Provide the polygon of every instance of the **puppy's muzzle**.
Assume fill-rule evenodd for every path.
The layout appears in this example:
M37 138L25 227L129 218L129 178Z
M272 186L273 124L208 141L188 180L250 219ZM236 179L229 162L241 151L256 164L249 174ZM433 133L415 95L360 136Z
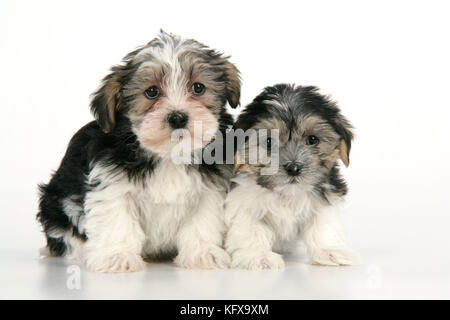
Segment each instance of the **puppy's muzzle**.
M181 129L185 128L188 122L189 118L187 114L183 112L177 111L173 111L168 115L167 120L169 124L172 129Z
M289 176L296 176L300 175L301 171L303 166L300 164L295 162L291 162L283 166L286 172Z

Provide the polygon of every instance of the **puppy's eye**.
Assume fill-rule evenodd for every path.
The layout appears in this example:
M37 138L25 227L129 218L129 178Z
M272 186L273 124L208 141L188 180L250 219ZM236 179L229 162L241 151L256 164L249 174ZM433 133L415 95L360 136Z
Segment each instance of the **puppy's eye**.
M267 138L266 142L266 146L265 146L267 150L270 150L272 147L272 140L271 138Z
M147 98L151 100L156 99L159 95L159 90L157 86L152 86L143 92L146 97Z
M319 139L315 136L313 135L311 135L307 137L307 144L310 145L315 145L319 143Z
M197 82L192 85L192 91L194 95L202 95L205 91L205 86L201 83L200 83Z

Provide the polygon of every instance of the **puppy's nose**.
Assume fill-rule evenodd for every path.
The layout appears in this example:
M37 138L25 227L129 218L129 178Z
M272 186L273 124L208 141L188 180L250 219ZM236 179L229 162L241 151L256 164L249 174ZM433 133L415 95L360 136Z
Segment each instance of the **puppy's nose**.
M171 128L176 129L178 129L185 128L188 121L188 116L186 113L178 111L173 111L168 115L167 120Z
M288 164L284 166L284 167L286 171L289 176L296 176L300 174L301 173L302 165L301 165L297 163L292 163L292 162Z

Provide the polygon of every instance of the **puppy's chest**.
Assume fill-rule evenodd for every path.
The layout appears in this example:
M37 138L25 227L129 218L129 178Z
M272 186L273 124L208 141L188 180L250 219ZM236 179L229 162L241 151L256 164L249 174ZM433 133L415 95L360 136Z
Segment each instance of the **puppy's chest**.
M173 206L183 205L188 206L194 204L199 200L204 183L199 172L182 165L176 165L169 161L165 161L158 164L150 176L145 180L145 187L140 190L138 197L149 205L154 205L158 206L162 205Z
M300 227L308 221L312 214L312 207L311 199L306 195L288 196L272 195L268 200L267 210L264 216L264 221L273 228L279 240L291 240L299 234Z
M138 194L137 198L140 215L140 221L146 235L146 242L144 246L144 253L151 255L157 252L173 250L179 229L188 218L196 212L200 199L204 183L199 172L184 166L178 166L171 163L163 163L158 166L147 180L144 188Z
M164 231L166 236L172 237L186 218L194 212L199 203L203 186L202 178L199 172L182 165L176 165L168 161L159 163L149 177L148 176L143 187L136 189L135 196L140 215L141 223L147 235L151 235L158 237L156 233Z

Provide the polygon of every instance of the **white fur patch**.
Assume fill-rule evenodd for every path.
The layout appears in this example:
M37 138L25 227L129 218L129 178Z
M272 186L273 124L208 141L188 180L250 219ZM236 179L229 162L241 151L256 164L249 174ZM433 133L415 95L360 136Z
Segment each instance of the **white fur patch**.
M86 194L84 207L85 215L85 229L88 239L84 245L80 245L72 237L64 239L71 244L70 256L83 262L92 270L100 272L128 272L141 270L144 266L142 256L154 255L164 251L178 250L179 254L176 261L181 267L206 268L225 267L229 262L228 254L221 248L224 230L224 224L222 219L224 192L205 185L198 171L182 165L175 165L169 160L162 159L148 178L142 183L130 182L125 172L95 164L87 180L97 186Z
M272 251L290 246L301 236L305 243L311 256L312 262L331 265L348 264L353 264L355 261L354 257L346 247L338 226L322 202L307 191L296 185L289 185L279 191L272 191L257 185L255 181L244 173L233 180L238 184L228 195L226 200L225 221L229 229L225 244L227 251L232 255L232 266L236 268L256 269L275 268L280 268L284 266L281 257Z

